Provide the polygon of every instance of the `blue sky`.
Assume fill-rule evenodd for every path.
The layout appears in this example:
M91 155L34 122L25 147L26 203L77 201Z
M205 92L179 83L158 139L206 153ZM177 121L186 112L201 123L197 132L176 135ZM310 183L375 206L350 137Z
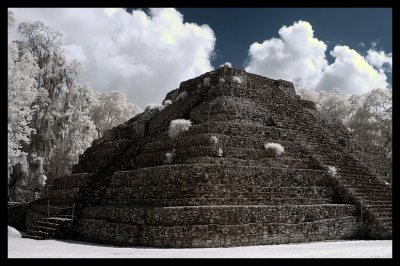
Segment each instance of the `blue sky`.
M83 71L79 81L83 83L89 83L94 90L101 92L116 90L124 92L127 96L129 102L136 104L143 108L151 103L161 103L167 93L178 87L181 82L217 68L226 61L231 62L233 67L272 78L292 81L297 89L307 87L317 90L331 90L338 88L347 94L364 93L379 87L391 88L392 54L392 10L387 8L201 8L137 9L130 13L121 8L12 8L17 22L40 20L63 34L63 42L67 61L75 59L81 62ZM9 36L9 41L21 38L14 30Z
M247 58L248 47L255 41L261 42L267 38L278 37L278 29L284 25L290 25L299 20L308 21L313 27L316 36L327 44L330 51L337 44L345 44L365 54L373 41L377 43L377 48L387 51L392 51L392 10L388 8L177 8L184 16L185 22L195 22L199 24L208 24L214 31L217 37L216 47L217 57L212 61L214 66L218 66L226 61L231 61L234 66L241 67ZM328 56L328 61L332 62L334 57ZM361 41L366 47L359 45Z

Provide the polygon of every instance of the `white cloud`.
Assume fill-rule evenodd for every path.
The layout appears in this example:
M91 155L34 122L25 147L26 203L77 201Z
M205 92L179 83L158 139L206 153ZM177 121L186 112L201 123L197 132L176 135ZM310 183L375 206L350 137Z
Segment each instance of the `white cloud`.
M385 65L383 64L387 64L388 67L391 71L392 65L392 53L388 53L387 55L384 51L378 51L371 49L369 49L367 53L366 60L373 66L377 68L381 68Z
M325 90L329 91L338 88L342 90L347 94L362 93L377 88L385 88L389 86L387 82L387 77L382 68L384 64L389 64L391 69L391 54L387 54L370 50L366 59L356 51L347 46L337 45L329 54L336 59L332 64L328 64L325 53L327 48L326 44L315 37L311 24L305 21L299 21L288 27L284 26L279 30L280 38L273 38L266 40L261 44L257 42L253 43L249 49L249 62L246 68L246 71L266 76L275 79L283 79L292 81L297 88L308 87L319 90Z
M347 94L363 93L376 88L386 88L388 84L386 81L387 77L382 69L375 69L356 51L346 46L341 46L337 45L330 53L335 59L335 62L330 65L323 71L323 75L316 88L319 89L330 91L336 88L340 88Z
M182 81L195 77L212 69L210 58L215 46L216 39L213 30L207 25L199 25L192 23L184 23L182 14L171 8L150 9L150 15L140 10L134 10L131 15L120 8L105 9L95 8L13 8L17 22L40 20L63 33L66 54L69 60L78 59L83 65L84 72L80 80L84 82L88 81L96 91L102 91L119 90L125 92L129 101L143 107L152 102L160 102L169 91L177 88Z
M64 47L64 51L66 56L69 61L76 60L83 64L86 62L87 58L82 47L82 46L76 44L72 44L70 45L65 45Z
M327 65L327 61L325 57L325 52L327 48L326 44L314 37L312 26L307 21L299 21L288 27L284 26L279 30L280 38L273 38L260 43L256 42L251 45L249 51L250 61L245 71L267 76L274 79L283 79L293 81L296 85L301 87L306 86L314 86L320 78L321 72Z

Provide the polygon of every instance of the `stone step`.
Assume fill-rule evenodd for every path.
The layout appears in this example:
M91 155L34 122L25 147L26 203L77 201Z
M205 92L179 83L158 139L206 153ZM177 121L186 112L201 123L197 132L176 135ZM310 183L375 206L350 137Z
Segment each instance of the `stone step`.
M340 165L340 166L338 173L339 173L344 176L351 177L355 179L361 180L366 179L374 178L374 177L371 172L367 172L365 167L350 167L348 168L341 166L340 163L335 163L332 165Z
M368 194L368 193L378 195L392 197L392 191L391 189L389 190L385 188L361 188L358 187L354 188L354 190L359 193L363 193Z
M380 216L377 218L375 218L381 222L392 222L393 218L392 220L392 216Z
M373 186L377 185L377 183L373 181L369 182L361 182L354 180L345 179L341 179L343 184L347 187L348 187L353 190L358 187L364 187Z
M47 218L43 218L42 221L49 223L60 224L67 222L72 222L72 219L68 218L51 217Z
M369 204L369 206L384 205L388 205L392 206L392 201L390 200L378 200L370 199L372 200L368 199L363 199L363 201L364 205L368 206Z
M88 148L85 152L86 154L90 153L99 152L106 150L117 148L122 149L120 148L124 148L133 142L132 140L126 139L120 139L116 140L113 140L99 143L98 145L93 145Z
M392 217L393 213L392 215L392 212L383 212L375 211L373 214L374 216L379 218Z
M282 206L260 205L236 206L187 206L171 207L155 208L147 212L146 217L146 224L151 225L156 225L175 226L191 224L236 224L259 223L267 224L272 223L288 223L292 224L306 222L311 222L324 219L328 219L336 217L357 216L358 212L356 206L352 205L328 204L319 204L317 205L294 205Z
M392 210L382 210L371 208L365 208L371 212L375 213L381 217L385 217L389 216L391 217L393 215Z
M73 174L59 177L54 179L52 186L50 188L50 192L54 190L63 189L71 189L81 187L87 185L90 181L93 176L93 174L83 173L79 173L77 174Z
M40 236L28 234L23 234L22 237L24 238L28 238L38 240L45 240L46 238Z
M255 160L263 160L269 158L274 158L271 154L264 149L238 148L226 147L202 146L193 146L177 149L175 149L175 156L173 162L176 163L181 163L189 158L194 157L203 157L226 158L232 159ZM143 153L137 157L133 161L133 165L138 165L142 167L157 166L161 165L166 164L166 156L167 152L172 152L172 146L170 150L147 153ZM309 155L301 153L284 153L283 157L297 158L307 160L309 159ZM222 154L219 154L219 149L222 149Z
M161 206L198 206L203 205L207 206L216 205L277 205L296 205L300 204L304 205L323 204L329 204L334 203L334 200L330 198L284 198L286 197L272 199L264 197L254 197L250 198L240 197L214 197L210 198L194 197L184 197L176 198L178 197L169 198L155 197L157 198L145 197L147 198L134 196L130 193L125 193L118 189L113 190L108 190L102 204L125 205L129 205L133 204L138 205Z
M292 186L324 186L333 184L331 178L326 170L300 169L280 168L248 166L235 166L204 164L177 164L173 165L165 165L153 167L142 168L134 170L115 172L110 183L110 187L134 187L162 185L172 184L187 186L191 186L205 184L212 184L216 185L221 184L238 185L245 186L274 187L287 186L288 183Z
M383 186L383 185L378 179L374 178L370 178L366 179L367 178L361 178L353 177L346 175L340 175L340 179L357 187L368 187L379 186Z
M220 246L225 247L236 246L277 244L341 239L353 239L359 237L361 230L359 222L357 217L351 216L336 218L319 220L312 222L305 222L297 224L283 223L273 223L267 224L257 223L253 223L237 225L216 225L212 224L208 225L176 226L145 226L142 238L144 245L164 247L194 248L203 247L211 247Z
M264 205L247 205L243 206L231 205L189 206L178 206L164 207L160 206L146 207L141 207L137 205L120 205L96 206L85 208L82 213L82 219L95 219L106 220L110 222L122 223L171 226L175 225L202 224L245 224L254 222L261 223L295 223L308 222L336 217L359 216L359 211L355 205L341 204L315 204L311 205L288 205L284 206Z
M362 199L362 200L367 202L374 201L391 201L391 197L386 196L384 195L375 194L365 193L353 192L352 194L356 196L358 198Z
M33 229L29 230L26 232L30 235L38 236L43 238L44 239L48 239L50 237L50 233L46 231L42 231Z
M245 148L257 150L265 150L264 144L270 142L276 141L267 136L262 137L254 136L251 137L247 136L230 136L223 134L209 134L201 134L195 135L183 136L177 139L171 139L151 142L146 144L145 148L144 153L152 153L160 151L169 151L173 146L176 150L199 146L221 147L226 148L228 147L233 148ZM288 141L281 140L277 141L284 147L286 153L303 153L302 147L293 141ZM215 137L219 140L215 144L211 139L211 137Z
M392 205L363 205L366 207L370 209L374 209L384 211L389 211L391 212L393 210Z
M354 239L361 233L360 220L356 206L352 205L331 204L303 206L305 205L278 206L265 205L229 206L216 205L212 206L181 206L171 207L149 206L143 207L130 205L106 206L95 206L84 209L78 222L81 229L77 234L87 239L133 245L138 242L145 246L182 247L201 247L272 244L323 240L330 239Z
M188 158L183 162L186 164L196 163L207 164L225 165L236 166L253 166L268 167L291 168L306 169L311 168L310 162L304 159L300 159L289 157L283 155L282 157L274 158L266 158L259 160L254 160L230 158L217 158L209 156L204 156L192 157Z
M51 233L52 232L56 232L57 230L57 228L44 226L36 225L38 226L32 226L32 229L36 231L42 231Z
M63 218L72 219L72 214L68 215L57 215L58 218Z
M188 132L183 133L182 136L188 135L209 134L225 134L231 136L266 136L267 132L269 136L274 139L282 139L281 136L285 139L289 140L290 136L293 136L295 132L291 130L282 128L278 128L274 126L268 126L257 124L250 122L239 123L237 122L223 122L205 122L200 124L194 125L190 128ZM165 136L160 136L160 140L165 139Z

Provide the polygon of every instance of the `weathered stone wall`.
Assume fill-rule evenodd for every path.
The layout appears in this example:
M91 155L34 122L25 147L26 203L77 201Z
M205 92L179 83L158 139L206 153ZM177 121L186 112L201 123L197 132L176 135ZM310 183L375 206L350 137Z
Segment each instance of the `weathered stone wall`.
M81 218L78 223L77 238L96 242L111 242L115 244L172 247L207 247L247 245L269 244L313 241L331 239L350 239L360 236L360 224L357 208L351 205L331 205L256 206L232 206L164 207L144 208L129 206L122 207L114 206L92 207L85 209Z
M92 180L93 174L81 173L79 174L74 174L57 178L53 182L48 191L48 197L51 205L72 206L72 204L77 203L83 200L85 190L87 190ZM90 192L85 196L90 197Z
M184 164L180 165L168 165L115 173L111 182L110 187L106 189L105 198L102 204L143 204L168 206L191 205L211 205L220 204L224 205L233 204L243 205L252 204L316 204L332 202L333 192L329 176L323 171L304 169L287 169L283 172L281 168L248 167L192 164Z
M8 218L8 225L13 227L20 231L25 231L26 229L26 222L27 210L30 206L30 204L28 203L12 202L8 202L8 214L7 212Z

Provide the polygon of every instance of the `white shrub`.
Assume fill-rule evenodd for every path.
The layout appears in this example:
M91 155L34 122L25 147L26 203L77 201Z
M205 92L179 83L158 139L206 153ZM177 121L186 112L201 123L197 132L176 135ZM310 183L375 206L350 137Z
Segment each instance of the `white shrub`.
M204 86L209 86L210 84L210 77L205 77L207 78L204 78L203 82Z
M190 120L180 119L175 119L177 120L172 120L170 124L168 134L170 138L173 138L186 131L188 131L191 126L192 125Z
M218 144L218 138L215 136L211 136L210 139L211 143L214 145Z
M226 62L218 67L221 67L219 68L225 67L232 68L232 64L230 62Z
M242 78L237 76L233 76L233 81L239 83L240 85L243 81L243 79Z
M171 100L166 100L163 102L163 106L165 107L173 103L172 102Z
M331 176L335 177L333 176L336 176L337 170L334 166L328 166L328 172Z
M149 104L145 109L145 111L156 110L160 111L163 110L164 106L159 104Z
M187 91L184 91L182 92L178 95L177 96L175 100L177 102L178 102L187 98L188 94Z
M39 183L43 186L46 184L47 176L43 174L38 178Z
M222 148L218 148L217 152L217 156L220 157L224 156L223 155L223 151Z
M275 155L279 155L278 156L284 153L284 148L281 144L277 143L266 143L268 144L264 144L264 146L267 151L270 150L274 151Z
M167 164L171 164L173 161L176 155L175 149L172 149L172 151L165 154L165 163Z

